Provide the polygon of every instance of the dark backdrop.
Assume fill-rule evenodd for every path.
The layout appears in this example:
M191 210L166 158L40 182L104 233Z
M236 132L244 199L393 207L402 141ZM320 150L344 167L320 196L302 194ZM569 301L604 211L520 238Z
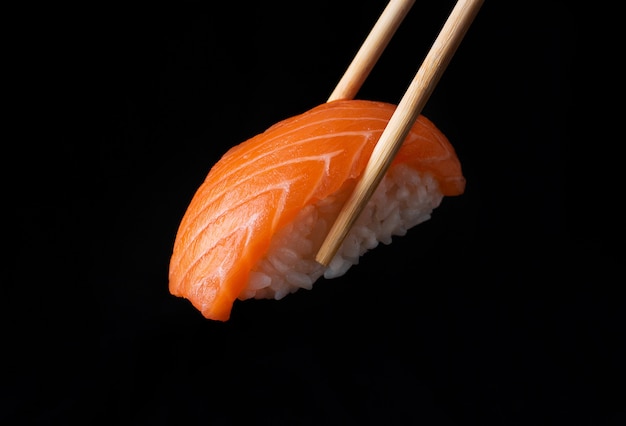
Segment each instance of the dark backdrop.
M19 132L9 137L5 154L5 248L2 292L3 388L0 416L3 424L190 424L381 425L508 425L567 424L624 425L625 376L624 301L617 292L624 276L617 272L623 260L613 225L619 211L613 199L614 158L582 128L594 106L578 102L580 68L585 66L583 27L571 2L514 2L486 1L424 110L455 146L468 181L465 195L445 199L432 218L389 246L379 246L340 279L318 281L312 291L302 291L279 301L236 302L230 322L208 322L186 301L168 294L168 264L177 227L190 199L212 165L229 148L279 121L324 102L387 2L339 1L305 2L187 2L174 5L54 7L26 10L13 36L24 44L9 49L17 55L4 65L15 73L6 82L19 96L11 106ZM455 2L417 1L357 97L398 103Z

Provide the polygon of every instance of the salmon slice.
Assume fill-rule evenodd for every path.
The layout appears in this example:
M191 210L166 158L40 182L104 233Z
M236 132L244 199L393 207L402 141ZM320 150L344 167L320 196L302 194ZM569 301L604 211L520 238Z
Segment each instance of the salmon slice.
M360 100L339 100L320 105L304 113L279 122L260 134L230 149L212 168L192 199L182 219L175 239L169 274L169 289L171 294L186 298L208 319L228 321L235 299L254 297L275 297L249 291L251 274L268 254L274 237L298 218L306 209L332 199L337 206L341 205L363 171L374 147L396 107L392 104ZM401 165L432 179L440 197L460 195L464 192L465 184L460 163L450 142L426 117L420 116L411 130L388 172ZM293 262L305 261L312 265L315 254L325 235L318 235L306 249L306 259L298 259ZM312 280L324 273L322 265L317 265ZM327 221L339 211L335 207ZM283 263L282 269L289 269L291 265ZM293 276L308 281L294 272Z

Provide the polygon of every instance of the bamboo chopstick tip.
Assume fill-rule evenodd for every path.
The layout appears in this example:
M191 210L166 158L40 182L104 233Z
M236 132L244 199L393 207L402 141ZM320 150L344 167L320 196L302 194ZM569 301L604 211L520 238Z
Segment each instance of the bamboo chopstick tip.
M332 251L324 250L320 250L318 253L315 258L315 261L319 264L325 267L328 267L333 258L335 253L332 253Z
M320 258L322 257L318 256L315 259L316 263L317 263L323 267L328 267L329 263L325 258Z
M336 227L329 232L329 233L316 254L315 261L325 267L329 266L329 265L339 250L342 243L345 237L346 230L344 229L339 231L344 231L342 236L342 232L338 233Z

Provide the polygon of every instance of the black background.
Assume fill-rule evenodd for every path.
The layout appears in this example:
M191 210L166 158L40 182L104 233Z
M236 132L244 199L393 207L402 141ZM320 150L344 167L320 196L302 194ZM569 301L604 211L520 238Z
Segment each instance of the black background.
M3 396L0 420L5 424L237 424L312 425L325 424L526 425L549 424L617 425L626 422L624 309L621 243L615 224L621 209L615 199L617 171L613 154L591 137L599 126L586 111L598 106L580 101L580 81L587 59L579 12L570 2L486 2L423 111L454 144L468 181L465 195L445 199L430 221L411 230L408 235L369 253L341 279L318 281L312 291L302 291L279 301L237 301L228 323L205 320L188 302L168 294L167 267L178 224L191 198L211 166L229 148L281 120L324 102L387 2L383 1L323 1L313 2L189 2L173 5L60 7L26 10L13 37L26 44L9 49L17 55L4 66L15 72L6 82L20 95L11 106L19 128L3 157L6 210L4 270L2 281ZM455 2L418 0L357 96L397 104Z

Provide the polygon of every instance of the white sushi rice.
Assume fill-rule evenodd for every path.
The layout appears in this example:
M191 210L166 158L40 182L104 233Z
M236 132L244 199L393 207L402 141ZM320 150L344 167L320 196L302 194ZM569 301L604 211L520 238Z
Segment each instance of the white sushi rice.
M239 299L260 298L279 299L302 288L311 289L314 282L322 276L326 278L336 278L346 273L352 265L358 264L360 256L380 243L391 244L393 236L403 236L411 228L429 219L433 209L439 206L443 197L436 181L430 174L421 174L405 165L397 165L390 170L380 184L328 267L324 267L315 261L315 256L354 183L316 204L305 207L292 222L275 234L267 254L251 271L248 287L240 294Z

